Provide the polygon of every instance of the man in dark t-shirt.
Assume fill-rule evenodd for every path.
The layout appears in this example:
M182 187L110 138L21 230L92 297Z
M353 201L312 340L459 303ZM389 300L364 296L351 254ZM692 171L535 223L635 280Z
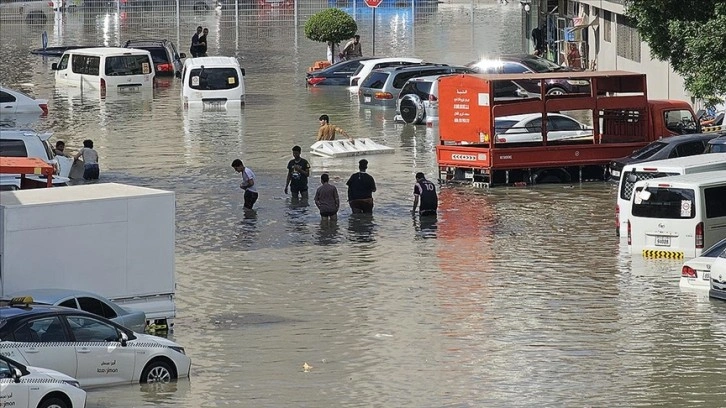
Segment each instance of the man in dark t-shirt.
M372 213L373 203L372 193L376 191L376 186L373 177L366 173L368 162L365 158L359 161L359 172L353 174L347 181L348 191L348 201L352 211L354 214L365 213Z
M301 158L301 146L294 146L292 149L293 156L294 158L288 162L287 166L288 172L284 192L288 195L288 186L290 188L293 200L297 200L299 195L300 199L307 200L308 198L308 179L310 171L310 166L307 160Z
M435 216L437 211L438 201L435 184L425 178L425 174L419 171L416 175L416 182L414 186L414 200L412 212L415 213L418 206L420 216Z

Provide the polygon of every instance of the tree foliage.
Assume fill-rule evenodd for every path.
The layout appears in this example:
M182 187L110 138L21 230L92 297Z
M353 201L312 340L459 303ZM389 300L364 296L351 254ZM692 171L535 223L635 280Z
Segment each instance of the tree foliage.
M625 0L627 15L633 19L640 35L648 44L654 57L660 60L669 62L674 70L685 78L685 88L694 96L712 102L726 94L726 0Z
M356 33L358 28L356 22L351 16L339 9L334 8L330 8L319 12L309 18L304 27L305 36L309 39L314 41L327 43L333 52L333 45L345 40L352 38Z

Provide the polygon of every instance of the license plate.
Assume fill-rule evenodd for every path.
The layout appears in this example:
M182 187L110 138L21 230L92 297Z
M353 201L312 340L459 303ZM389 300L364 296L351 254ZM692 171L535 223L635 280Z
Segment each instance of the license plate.
M702 278L702 280L709 281L710 281L710 272L704 272Z
M370 103L371 101L371 97L366 96L365 98L364 96L364 102L366 103Z
M211 102L204 102L203 109L203 110L208 111L221 111L225 110L226 104L226 102L220 101L215 101Z
M119 92L122 93L136 93L140 92L140 86L122 86L124 87L119 87Z
M655 239L655 245L658 246L670 246L671 244L671 237L667 236L656 236Z

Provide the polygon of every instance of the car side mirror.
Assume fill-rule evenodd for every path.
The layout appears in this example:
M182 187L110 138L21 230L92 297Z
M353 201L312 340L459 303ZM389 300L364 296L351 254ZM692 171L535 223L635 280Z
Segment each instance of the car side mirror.
M21 371L16 367L13 367L12 370L12 378L15 383L20 383L21 379L21 378L23 375Z
M128 338L127 334L126 333L122 331L121 334L121 346L125 347L127 346Z
M53 70L58 70L58 64L56 63L52 63L51 68Z
M178 57L181 58L186 58L186 54L184 53L180 53Z
M246 74L244 67L243 69L242 67L241 72L242 76L245 76Z

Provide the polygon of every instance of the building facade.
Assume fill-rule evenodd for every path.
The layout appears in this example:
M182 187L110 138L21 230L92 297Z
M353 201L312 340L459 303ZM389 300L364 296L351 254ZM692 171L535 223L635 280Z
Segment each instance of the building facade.
M523 16L523 32L526 43L522 45L527 52L535 53L537 45L537 36L541 34L546 48L544 56L560 64L568 65L577 58L567 58L580 54L580 66L587 69L602 70L621 70L639 72L647 75L649 99L675 99L688 101L694 103L689 93L685 90L683 77L673 71L669 63L657 60L651 56L648 44L642 41L635 26L625 14L624 0L520 0Z

